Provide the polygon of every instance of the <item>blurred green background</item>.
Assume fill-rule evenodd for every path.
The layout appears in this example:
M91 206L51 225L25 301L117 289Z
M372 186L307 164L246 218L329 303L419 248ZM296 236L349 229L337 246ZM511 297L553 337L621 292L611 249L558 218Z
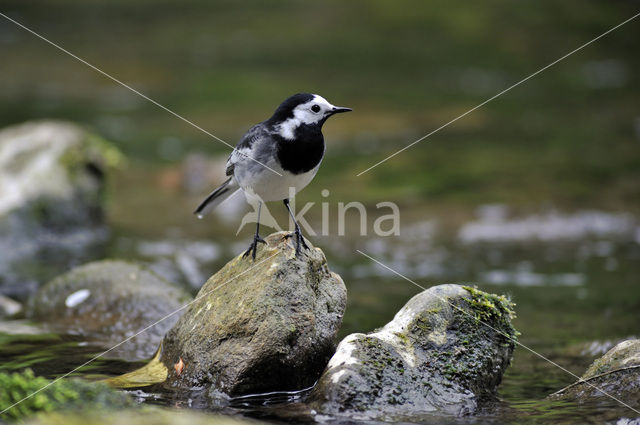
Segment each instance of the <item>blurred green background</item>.
M326 251L331 267L342 275L349 289L349 303L341 332L368 331L387 322L418 289L372 266L354 251L359 248L424 284L472 281L487 291L511 294L518 305L516 323L523 342L578 374L615 341L638 333L640 234L637 218L640 210L640 18L622 27L360 177L358 173L639 12L639 1L373 1L281 2L185 1L1 1L1 11L233 145L251 125L267 118L285 97L300 91L319 93L335 104L353 107L354 112L329 120L324 129L328 152L316 178L299 196L298 202L322 202L320 190L329 189L332 212L337 202L362 201L374 211L376 202L395 201L401 206L402 237L366 238L353 235L312 238L312 242ZM215 218L197 222L191 213L204 194L223 179L223 167L212 171L206 187L189 192L184 185L189 156L195 153L223 162L231 149L0 17L0 127L38 118L60 118L84 124L118 146L129 160L113 181L109 205L109 223L114 231L113 255L136 255L132 240L205 239L224 248L215 260L217 267L246 248L252 229L248 226L236 237L237 222ZM581 211L609 211L613 234L586 231L575 239L501 241L500 228L492 241L461 243L459 228L477 217L476 207L488 204L507 205L511 215L520 217L556 209L567 216L566 227L583 225ZM572 382L574 378L523 349L517 351L500 393L513 407L537 410L527 403ZM541 214L539 228L546 231L545 219L562 231L556 216ZM307 216L318 229L318 207ZM273 207L274 217L285 220L283 208Z
M301 91L318 92L334 103L354 107L355 113L327 123L328 156L313 186L331 188L335 195L372 202L383 198L409 204L420 200L473 204L492 202L531 205L547 202L569 207L639 208L640 195L639 23L633 21L361 177L355 174L633 15L639 3L631 1L446 2L389 2L385 1L317 2L287 1L265 2L145 1L2 1L2 11L54 42L234 145L249 126L268 117L277 104L290 94ZM57 117L88 124L123 149L140 167L177 162L190 151L226 154L230 149L3 19L0 25L1 72L0 91L0 125L42 117Z

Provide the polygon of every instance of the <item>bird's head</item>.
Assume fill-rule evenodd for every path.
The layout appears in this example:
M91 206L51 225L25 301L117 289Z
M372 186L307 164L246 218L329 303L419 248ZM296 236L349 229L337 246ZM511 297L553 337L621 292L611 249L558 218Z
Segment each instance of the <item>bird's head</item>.
M321 96L316 94L302 93L291 96L281 103L272 116L268 121L273 125L278 127L281 135L288 139L293 139L295 131L300 125L317 126L320 128L329 117L335 114L351 111L351 108L334 106Z

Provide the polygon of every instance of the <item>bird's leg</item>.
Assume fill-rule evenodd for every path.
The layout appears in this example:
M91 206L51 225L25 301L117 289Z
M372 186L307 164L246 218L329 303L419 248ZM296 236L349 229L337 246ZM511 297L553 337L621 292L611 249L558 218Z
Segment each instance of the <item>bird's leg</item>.
M260 202L258 208L256 231L254 236L253 241L247 251L243 254L243 258L249 255L249 253L252 253L252 259L255 261L257 249L257 243L267 243L263 238L261 238L259 234L260 216L262 202Z
M303 237L299 226L290 208L289 203L289 199L284 199L283 202L287 209L294 223L295 229L294 233L291 233L286 236L286 239L295 235L296 241L296 257L301 253L301 246L305 248L305 249L309 249Z

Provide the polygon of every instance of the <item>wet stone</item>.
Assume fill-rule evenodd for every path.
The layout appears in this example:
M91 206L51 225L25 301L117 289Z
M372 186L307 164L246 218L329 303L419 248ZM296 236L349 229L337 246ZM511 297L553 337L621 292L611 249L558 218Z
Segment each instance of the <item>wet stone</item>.
M640 340L634 339L621 342L611 349L601 357L593 362L579 381L553 394L548 398L577 401L582 402L601 399L608 399L613 396L636 408L640 408Z
M395 420L428 414L466 415L475 413L485 402L495 400L497 387L510 361L517 333L511 324L513 305L504 297L485 293L474 288L455 285L438 285L415 296L398 312L393 320L379 330L368 334L351 334L341 341L336 352L309 398L310 406L323 415L346 416L353 419L374 420Z
M187 311L165 337L161 359L169 372L166 386L179 389L206 388L211 395L233 395L281 390L294 390L311 386L318 378L335 348L335 340L346 305L346 289L340 277L329 270L325 257L320 249L311 247L296 258L294 243L281 232L265 237L267 243L259 245L256 261L239 256L227 264L207 281Z
M86 336L88 340L102 343L109 347L118 343L160 320L167 318L120 346L108 355L124 358L128 360L140 360L149 358L156 350L163 336L179 318L180 312L167 317L191 300L191 296L179 287L167 281L140 265L124 261L104 260L80 266L56 278L44 286L28 301L27 316L32 319L44 322L50 329Z
M74 265L101 256L109 231L104 221L103 203L107 177L111 168L115 167L120 159L120 153L107 142L71 123L52 121L38 121L13 126L0 130L0 253L0 293L23 301L43 283Z

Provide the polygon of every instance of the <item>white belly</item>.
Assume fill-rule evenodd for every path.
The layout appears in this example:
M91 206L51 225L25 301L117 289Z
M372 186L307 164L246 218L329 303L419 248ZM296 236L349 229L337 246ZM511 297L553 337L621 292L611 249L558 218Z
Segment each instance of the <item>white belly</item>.
M261 200L266 202L273 201L280 201L291 197L308 185L317 173L320 164L308 172L295 175L282 169L278 164L269 165L271 168L281 174L281 176L265 168L258 173L254 174L238 172L234 173L234 176L239 185L245 192L249 196L258 196Z

